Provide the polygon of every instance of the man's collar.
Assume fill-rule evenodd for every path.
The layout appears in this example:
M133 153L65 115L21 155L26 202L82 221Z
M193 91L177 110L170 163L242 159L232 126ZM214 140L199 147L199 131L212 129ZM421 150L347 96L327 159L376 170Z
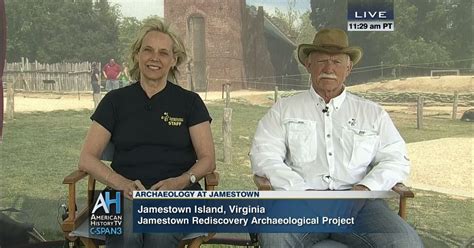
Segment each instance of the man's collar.
M342 93L335 97L331 99L329 103L327 105L332 105L333 109L338 110L344 101L346 96L347 95L345 86L343 86L343 90ZM319 95L316 92L313 87L312 85L309 90L312 98L317 104L326 105L324 99Z

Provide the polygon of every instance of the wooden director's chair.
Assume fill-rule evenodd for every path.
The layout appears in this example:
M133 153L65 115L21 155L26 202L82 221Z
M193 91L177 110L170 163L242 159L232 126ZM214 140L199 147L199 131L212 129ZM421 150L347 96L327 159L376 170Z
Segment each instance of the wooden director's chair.
M67 216L60 224L65 237L70 242L69 247L75 247L78 241L82 242L86 248L96 248L100 245L104 245L105 236L93 235L89 234L88 223L89 207L94 199L93 193L96 188L96 180L85 172L80 170L76 170L64 178L63 183L68 185L68 191ZM81 209L77 209L76 186L78 182L86 178L88 179L87 186L88 191L87 196L87 205ZM181 240L180 247L194 248L199 247L204 242L208 241L214 234L210 233L208 235L191 238ZM205 190L213 190L218 184L219 176L217 172L213 172L202 179L205 185ZM112 161L114 150L114 145L109 142L102 155L102 161Z
M207 244L221 244L241 246L252 247L259 247L259 244L257 234L253 233L247 234L221 234L217 233L217 234L204 243ZM414 193L407 187L402 183L398 183L391 189L398 194L399 200L399 206L398 215L406 221L407 215L407 207L406 203L408 198L414 198ZM253 179L259 191L269 191L273 190L272 186L270 182L267 178L254 175ZM335 241L330 240L327 240L320 242L322 247L346 247Z
M256 233L236 233L228 234L230 233L223 234L217 233L207 241L204 242L204 244L221 244L238 246L253 247L259 247L258 237ZM414 193L407 187L403 183L398 183L391 189L398 194L399 200L399 206L398 215L402 218L406 220L407 214L407 207L406 203L408 198L414 198ZM272 186L270 182L267 178L254 175L253 179L259 191L269 191L273 190ZM346 247L335 241L327 240L320 242L322 247Z
M405 220L406 220L407 216L407 207L406 202L408 198L414 198L414 193L407 187L402 183L398 183L391 189L399 195L399 206L398 215ZM260 191L269 191L273 190L270 182L267 178L254 175L254 182L257 186Z
M402 183L398 183L391 189L398 194L399 200L399 206L398 215L406 221L407 213L406 207L407 209L406 200L409 198L414 198L414 193L407 187ZM270 182L267 178L254 175L254 182L257 186L259 190L264 191L268 191L272 190L272 186ZM324 240L320 242L319 241L318 246L325 247L332 247L336 248L343 247L347 246L336 241L330 240Z

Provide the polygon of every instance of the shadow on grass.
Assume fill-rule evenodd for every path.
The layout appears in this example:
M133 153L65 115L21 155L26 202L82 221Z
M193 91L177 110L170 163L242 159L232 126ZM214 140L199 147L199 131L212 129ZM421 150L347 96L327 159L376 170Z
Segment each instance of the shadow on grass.
M64 238L60 225L60 221L62 220L62 216L65 212L61 205L67 203L67 199L50 200L50 199L35 198L19 195L21 196L16 196L11 204L2 203L2 209L13 208L20 210L20 212L6 211L4 213L15 220L22 223L28 223L33 224L36 230L47 240L63 240ZM85 202L85 199L80 199L79 202ZM7 204L10 206L4 206Z
M472 231L473 225L472 215L474 217L474 199L470 198L458 197L435 192L416 189L412 189L415 194L415 198L408 200L407 204L408 216L407 220L410 225L414 227L422 239L426 247L466 247L462 245L466 243L473 237ZM390 199L388 202L392 209L398 210L398 203L397 199ZM465 246L469 248L474 246Z

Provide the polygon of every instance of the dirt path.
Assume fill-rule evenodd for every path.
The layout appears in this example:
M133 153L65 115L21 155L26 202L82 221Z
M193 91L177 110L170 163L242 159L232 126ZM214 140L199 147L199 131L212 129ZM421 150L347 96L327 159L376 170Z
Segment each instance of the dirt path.
M92 109L94 106L91 93L87 93L81 94L79 98L77 94L51 94L45 93L41 94L37 93L17 93L14 100L15 112L49 111L62 110L69 110ZM260 96L262 97L273 93L272 92L260 91L241 90L231 92L231 98L243 97ZM222 92L208 92L207 95L204 93L199 93L202 99L206 99L210 101L222 99ZM4 108L6 111L6 97L4 97Z
M79 100L77 95L34 94L24 94L20 93L15 95L14 104L15 112L21 112L44 111L69 110L92 109L94 105L91 94L85 94L81 95ZM6 99L4 96L4 109L6 109Z
M401 80L398 79L381 82L372 82L349 87L351 91L357 92L378 91L388 91L411 92L420 92L443 93L451 94L455 91L462 92L474 92L474 85L473 76L443 76L441 77L423 77L409 78Z
M466 197L474 198L474 168L473 164L474 152L474 138L445 138L441 139L412 143L408 144L408 150L412 165L409 181L406 183L410 186L421 189L429 190Z

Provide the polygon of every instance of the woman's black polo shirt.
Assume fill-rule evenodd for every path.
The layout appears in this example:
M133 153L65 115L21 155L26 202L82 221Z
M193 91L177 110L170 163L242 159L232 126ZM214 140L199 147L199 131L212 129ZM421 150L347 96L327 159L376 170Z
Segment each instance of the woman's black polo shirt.
M111 167L118 173L131 180L140 180L147 189L161 180L181 175L186 171L196 162L197 158L189 133L189 127L203 122L212 120L205 105L199 95L193 92L186 90L168 81L164 89L149 99L139 82L126 87L111 91L101 101L91 118L112 133L111 140L115 145L115 151Z

